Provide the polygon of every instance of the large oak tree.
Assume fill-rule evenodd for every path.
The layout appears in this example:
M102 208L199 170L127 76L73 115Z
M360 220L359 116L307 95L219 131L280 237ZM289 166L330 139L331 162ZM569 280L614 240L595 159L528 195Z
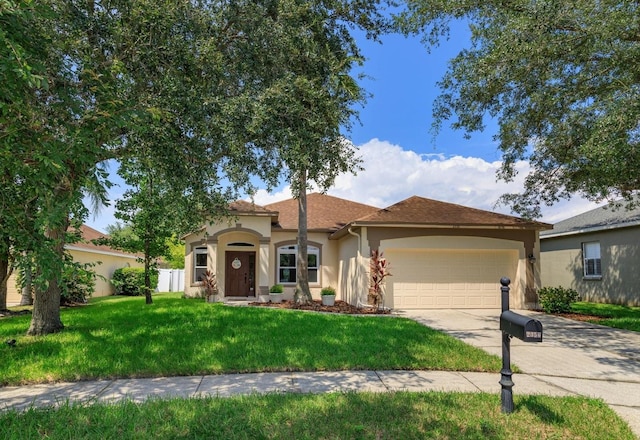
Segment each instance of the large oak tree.
M407 12L399 19L404 31L422 33L427 44L432 45L448 35L451 20L468 21L471 32L471 46L451 60L448 71L440 83L442 93L435 103L434 115L437 125L454 117L453 126L471 132L484 129L485 117L498 119L499 129L496 138L503 153L504 163L499 175L508 180L514 176L514 166L520 159L528 160L532 167L522 192L503 196L503 201L510 203L515 211L531 216L539 216L541 204L549 205L578 193L593 200L622 199L633 205L640 187L640 4L635 1L597 1L590 0L542 1L406 0Z
M187 2L138 0L43 0L37 9L27 0L19 3L21 23L7 28L8 40L21 42L27 57L15 57L14 63L27 74L8 78L10 93L2 96L2 187L10 192L0 223L14 235L17 250L30 250L36 264L34 309L29 334L45 334L61 330L59 282L69 224L82 222L88 212L81 200L87 190L101 198L108 187L106 165L111 159L126 164L131 176L145 174L162 183L162 190L188 201L196 222L198 213L212 214L241 188L250 192L252 174L275 185L287 160L288 141L308 130L323 143L297 144L300 152L332 145L336 124L345 119L339 112L316 118L314 109L293 112L295 118L309 116L320 126L299 124L284 117L264 117L266 100L290 99L292 90L302 103L320 110L325 103L312 100L332 98L323 91L344 92L328 83L342 80L339 74L347 72L350 60L343 58L356 47L345 26L359 22L366 23L369 2L272 0L254 1ZM288 56L300 36L305 47L291 68ZM344 110L344 102L358 102L357 90L354 98L339 97L339 109ZM335 60L330 50L339 50L337 60L344 64L322 66ZM307 163L312 172L317 163L312 154ZM298 19L295 12L306 11L307 21ZM38 66L38 76L28 74L30 66ZM335 42L352 44L344 52ZM272 125L254 129L258 120ZM140 188L147 193L151 187L146 183ZM289 87L289 79L295 79L294 90ZM24 222L25 201L29 209ZM282 134L293 129L294 136ZM299 64L309 60L309 68Z

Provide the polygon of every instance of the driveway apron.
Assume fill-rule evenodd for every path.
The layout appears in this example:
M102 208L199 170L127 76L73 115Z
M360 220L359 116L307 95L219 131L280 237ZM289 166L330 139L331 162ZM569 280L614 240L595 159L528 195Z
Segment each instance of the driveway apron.
M640 333L611 328L531 311L516 310L516 312L540 320L543 325L543 343L527 343L511 338L511 362L524 373L514 373L514 395L518 393L518 377L523 374L534 377L547 384L565 390L569 393L602 399L630 424L636 435L640 436ZM465 342L498 356L502 355L499 321L500 310L424 310L400 311L400 315L451 335ZM500 391L499 375L496 375L496 390Z

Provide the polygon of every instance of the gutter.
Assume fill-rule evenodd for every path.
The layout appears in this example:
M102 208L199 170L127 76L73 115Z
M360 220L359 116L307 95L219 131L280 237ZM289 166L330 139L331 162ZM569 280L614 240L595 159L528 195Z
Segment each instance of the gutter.
M88 248L75 246L71 245L65 245L64 248L70 251L85 252L103 255L126 258L131 259L136 259L140 257L134 254L122 253L111 251L107 251L99 249Z
M621 224L620 223L603 226L599 226L577 229L568 231L547 233L543 235L541 232L540 239L553 238L589 233L614 230L617 229L623 229L623 228L640 226L640 221L635 221Z

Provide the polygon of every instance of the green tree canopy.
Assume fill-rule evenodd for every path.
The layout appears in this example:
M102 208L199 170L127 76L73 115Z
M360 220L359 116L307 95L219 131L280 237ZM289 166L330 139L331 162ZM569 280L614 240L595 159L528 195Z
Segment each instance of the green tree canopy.
M435 103L434 114L437 126L454 117L453 127L471 132L483 129L487 116L499 120L499 131L496 136L503 154L504 162L499 176L507 180L513 179L517 160L528 160L532 166L522 193L505 195L502 200L510 204L515 211L528 216L539 216L542 203L549 205L577 193L594 200L623 198L632 205L640 188L640 5L635 1L539 1L407 0L407 12L399 18L403 31L421 33L430 46L449 35L449 24L454 20L468 21L471 32L471 47L451 59L448 71L440 83L442 93Z
M313 133L313 139L333 140L324 129L340 123L339 114L324 112L326 93L327 81L341 80L333 72L345 72L349 64L343 55L354 51L355 43L348 35L348 26L380 19L367 2L348 0L241 0L176 2L167 0L134 0L82 1L43 0L39 2L0 2L2 54L15 54L0 61L0 74L9 84L3 84L0 148L0 185L11 194L3 199L9 208L1 214L0 226L16 235L8 238L32 248L38 270L30 334L47 334L64 328L59 315L60 282L68 224L82 222L88 212L81 201L87 191L102 199L108 186L105 164L112 159L122 163L131 175L152 177L172 197L190 202L191 222L224 213L228 201L253 188L251 176L258 176L272 186L279 180L288 139ZM297 107L290 115L295 118L312 117L313 124L302 124L286 119L263 117L266 98L287 100L293 90L310 108ZM301 61L309 61L308 76L293 78L289 74L289 50L298 48L296 41L301 43L292 70L303 69ZM256 119L275 126L256 131ZM340 50L336 59L343 64L322 66L335 60L330 51ZM307 145L311 149L332 143ZM282 134L293 127L292 136ZM351 45L344 52L340 43ZM140 193L150 189L146 183ZM19 234L29 239L15 239Z
M253 137L274 146L273 158L280 174L290 183L294 196L298 201L297 269L295 301L302 303L311 301L307 267L307 217L306 194L312 184L322 191L326 191L341 173L358 171L360 163L354 146L344 138L344 132L349 130L357 112L356 106L364 103L365 94L351 74L354 67L364 61L350 28L359 27L374 37L385 29L387 23L381 12L381 1L318 0L310 1L289 0L276 3L272 32L277 37L271 53L280 57L280 61L273 64L273 82L258 99L258 109L249 127Z

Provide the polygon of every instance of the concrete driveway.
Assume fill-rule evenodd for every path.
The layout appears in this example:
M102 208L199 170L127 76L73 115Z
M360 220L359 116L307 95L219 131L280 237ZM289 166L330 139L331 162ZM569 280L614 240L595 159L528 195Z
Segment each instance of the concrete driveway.
M525 343L515 338L511 340L511 362L519 367L522 372L555 387L580 395L601 398L629 423L636 434L640 436L640 333L610 328L530 311L516 310L516 312L533 317L543 323L543 343ZM400 311L399 315L413 319L429 327L443 331L469 344L501 357L501 333L499 329L500 310L414 310L410 311ZM518 372L513 376L515 396L518 392Z

